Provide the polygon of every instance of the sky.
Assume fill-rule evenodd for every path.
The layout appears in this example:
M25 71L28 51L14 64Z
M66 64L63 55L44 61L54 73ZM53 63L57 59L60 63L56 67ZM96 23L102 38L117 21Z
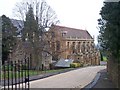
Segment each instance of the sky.
M95 40L95 44L97 44L97 37L99 34L99 30L97 29L98 25L97 19L101 18L99 14L101 9L103 5L103 1L105 0L46 0L47 2L52 8L56 13L58 17L58 18L60 21L59 25L75 28L80 29L86 30L90 33L93 38L94 35ZM23 0L0 0L0 16L4 14L9 17L14 19L13 10L15 7L16 2L20 2Z

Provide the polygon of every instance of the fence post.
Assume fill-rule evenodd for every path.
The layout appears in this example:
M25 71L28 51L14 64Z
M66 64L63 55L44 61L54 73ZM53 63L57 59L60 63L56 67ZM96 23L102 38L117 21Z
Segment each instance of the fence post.
M2 88L2 84L4 85L3 88L4 90L8 89L8 90L12 89L13 90L15 88L15 90L18 90L16 89L20 90L20 88L22 88L22 90L24 89L27 90L25 89L29 90L29 70L30 66L29 63L30 65L29 58L25 58L24 60L20 61L21 60L16 61L12 62L14 61L5 61L2 69L3 69L2 73L3 72L2 82L0 80L1 85L0 83L0 90ZM22 83L22 87L19 86L21 86L21 85ZM24 86L25 84L25 88ZM11 85L11 89L10 87ZM13 87L14 85L15 87Z
M2 73L3 75L2 68L2 17L0 17L0 90L2 89Z
M29 67L30 63L30 58L28 56L28 67L27 71L28 75L28 90L29 90L30 86L29 85L29 73L30 65Z
M25 58L25 90L26 90L26 85L27 81L26 80L27 80L26 73L27 67L26 60L26 56Z
M19 59L18 62L18 78L19 90L20 90L20 71L21 71L20 67L21 65Z
M22 81L21 79L22 86L22 90L23 90L23 61L21 61L21 77Z
M3 76L2 69L2 58L0 61L0 90L2 89L2 74Z
M13 61L10 62L11 66L11 78L12 90L13 90Z
M2 58L0 61L0 90L2 89Z
M6 77L6 73L5 66L6 62L4 62L3 69L4 75L3 73L4 81L4 90L5 90L5 86L6 82L5 80L6 78L5 75Z
M8 90L9 90L9 73L10 75L9 67L9 59L7 62L7 71L8 79L7 77L8 81Z
M17 89L17 72L16 65L17 67L16 60L14 64L15 68L14 72L15 76L15 90Z

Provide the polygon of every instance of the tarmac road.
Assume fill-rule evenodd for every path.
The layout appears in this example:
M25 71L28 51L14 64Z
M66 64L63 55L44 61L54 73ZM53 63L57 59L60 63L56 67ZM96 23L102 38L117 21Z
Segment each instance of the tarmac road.
M97 73L98 72L104 69L106 69L106 66L88 66L90 67L79 68L81 69L74 70L64 73L56 75L46 78L33 81L30 82L30 88L82 88L86 86L87 85L92 82L95 77Z

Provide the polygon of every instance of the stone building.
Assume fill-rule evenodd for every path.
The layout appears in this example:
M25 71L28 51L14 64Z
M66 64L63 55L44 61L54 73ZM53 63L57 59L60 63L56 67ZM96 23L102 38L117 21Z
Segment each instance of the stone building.
M43 39L44 40L43 44L44 48L42 48L42 58L40 62L41 63L39 66L44 65L45 67L45 68L49 69L49 66L52 62L57 61L61 59L71 59L75 61L73 62L79 62L84 64L85 65L98 65L100 62L100 58L99 60L100 55L98 50L96 49L94 44L94 40L88 32L89 31L83 30L72 28L55 25L52 25L50 29L46 32L45 33ZM40 63L36 63L39 62L34 56L35 55L34 51L35 51L32 47L31 43L28 41L23 42L20 37L19 39L18 37L18 41L16 43L16 47L12 50L11 59L12 60L24 60L26 56L27 57L31 58L30 61L30 63L31 69L36 68L36 66ZM39 51L41 49L40 46L37 50ZM36 45L39 46L39 45L40 44Z
M49 40L51 50L52 50L52 53L56 53L55 55L56 55L54 59L54 55L53 56L53 60L55 59L59 59L58 60L62 58L63 59L73 59L75 63L76 62L79 62L84 64L85 65L99 65L100 61L100 56L99 51L95 48L94 41L94 40L88 32L87 30L84 30L72 28L61 26L56 25L52 25L52 27L50 28L48 32L49 34L49 39L51 38L53 40Z
M12 51L12 52L10 56L11 56L10 60L15 61L19 62L18 61L18 60L22 61L26 59L24 58L29 58L30 60L30 69L37 69L38 64L41 68L44 68L45 66L45 68L49 69L49 65L52 61L52 59L51 55L47 54L49 53L43 52L42 53L42 60L41 57L38 57L41 59L38 59L42 61L40 61L36 60L34 51L35 51L33 47L29 41L24 41L24 42L20 39L22 38L18 38L17 43L16 41L16 45ZM43 65L44 67L42 67L42 63ZM39 56L41 55L37 55Z
M21 36L22 36L23 31L22 31L24 27L24 22L20 21L22 20L11 19L11 21L15 27L17 27L18 30L17 31L18 35L16 45L12 51L13 52L9 54L11 55L9 55L12 61L24 60L26 56L27 57L30 58L30 64L31 68L36 68L34 67L41 66L39 67L45 66L45 68L49 69L49 64L53 63L52 62L52 57L48 52L47 54L46 49L48 50L49 47L46 45L42 45L40 41L39 43L38 40L37 41L36 36L34 32L31 33L33 34L28 34L31 32L26 33L26 41L23 41ZM31 43L30 42L28 38L28 36L34 37L33 38L34 47L35 46L38 48L35 50L35 48L33 48L33 44ZM34 55L38 55L39 60L35 58L36 56ZM44 47L45 51L41 50L44 49L40 47ZM45 38L45 34L44 37L41 38ZM44 41L43 43L45 43Z

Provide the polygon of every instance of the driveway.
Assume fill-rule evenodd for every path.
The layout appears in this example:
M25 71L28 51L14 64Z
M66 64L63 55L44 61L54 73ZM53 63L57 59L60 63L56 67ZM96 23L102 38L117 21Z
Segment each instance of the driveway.
M100 61L100 65L107 65L107 62L105 61Z
M82 68L75 70L60 74L56 75L46 78L38 80L32 81L30 83L30 88L82 88L89 84L91 82L92 82L95 77L98 71L99 72L101 70L106 69L106 66L91 66L83 68Z

